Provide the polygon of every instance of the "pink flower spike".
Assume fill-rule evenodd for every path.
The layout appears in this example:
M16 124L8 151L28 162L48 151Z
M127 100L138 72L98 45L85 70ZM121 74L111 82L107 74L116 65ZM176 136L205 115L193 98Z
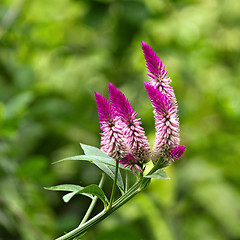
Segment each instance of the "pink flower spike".
M177 109L177 104L176 99L173 88L168 84L171 83L171 79L168 76L168 71L165 70L165 67L159 57L153 50L153 49L144 42L142 42L142 47L144 54L144 55L146 62L147 68L149 72L148 76L150 77L150 83L156 87L160 92L168 98L169 102L173 103L173 107Z
M170 78L166 78L168 77L167 73L168 73L165 69L165 67L159 57L148 44L142 41L142 48L146 62L147 68L150 74L148 74L153 81L155 82L162 81L166 83L170 83L171 82Z
M110 98L112 103L115 108L116 112L120 115L123 121L126 120L130 121L130 120L136 116L136 113L135 113L133 108L124 94L111 83L109 81L109 88Z
M174 148L178 146L180 141L179 134L179 123L177 114L177 110L172 102L170 102L168 98L154 86L148 83L145 83L145 87L152 103L154 109L155 119L155 127L156 129L155 140L152 151L152 159L155 164L161 156L168 154L169 150Z
M95 92L95 97L97 105L98 112L99 116L100 123L102 122L109 121L113 120L114 116L114 110L113 108L107 100L106 98L105 98L97 92Z
M156 112L156 114L158 114L162 115L167 114L172 105L169 101L165 95L164 95L157 89L152 85L148 83L145 82L145 87L147 91L149 97Z
M178 146L170 150L169 155L172 159L174 162L174 159L179 159L184 153L186 149L186 147L184 146Z
M116 116L114 108L113 108L107 100L102 96L99 93L95 92L95 96L96 100L100 123L100 127L103 132L101 134L101 146L102 144L101 150L110 156L117 160L125 156L127 152L127 150L124 142L123 141L123 127L120 121L118 116Z
M109 83L109 87L110 97L112 104L115 109L116 113L121 119L123 123L124 127L124 137L127 148L129 153L130 153L141 163L150 161L149 160L150 154L150 146L147 139L145 135L144 129L141 127L141 123L140 119L136 119L137 113L136 113L131 105L128 100L122 92L116 88L113 84Z

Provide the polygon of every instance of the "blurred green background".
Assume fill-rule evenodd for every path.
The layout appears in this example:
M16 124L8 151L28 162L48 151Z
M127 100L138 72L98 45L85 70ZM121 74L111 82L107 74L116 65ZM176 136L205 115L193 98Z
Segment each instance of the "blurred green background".
M79 196L74 198L66 205L62 200L63 193L45 191L42 187L66 183L85 185L99 182L100 171L88 163L71 162L55 165L51 165L55 160L82 153L79 142L99 147L100 140L98 119L94 97L94 90L107 97L108 93L108 82L110 81L124 92L141 118L151 145L154 141L154 121L151 104L144 89L143 83L147 80L145 62L141 48L141 41L147 42L160 56L169 73L179 104L179 116L181 124L181 144L188 146L185 156L166 169L172 180L157 180L152 182L145 192L136 197L108 218L88 232L83 239L92 240L211 240L240 239L240 161L240 53L240 0L161 0L123 1L100 0L96 1L70 0L0 0L0 240L50 240L76 227L87 208L89 200ZM111 189L109 179L104 187L108 193ZM100 202L95 213L102 208Z

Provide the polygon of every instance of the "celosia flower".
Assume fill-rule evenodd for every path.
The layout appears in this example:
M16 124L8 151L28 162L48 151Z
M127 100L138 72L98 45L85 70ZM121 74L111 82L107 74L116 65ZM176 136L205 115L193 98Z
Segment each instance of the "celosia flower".
M101 146L102 144L101 150L110 156L117 160L118 160L124 157L127 153L126 147L123 141L123 126L122 126L120 118L116 115L115 110L105 98L99 94L100 93L95 92L95 96L96 100L100 123L100 127L103 132L101 134Z
M168 84L171 83L171 79L168 76L168 71L165 70L165 67L159 57L153 50L151 47L144 42L142 42L142 47L144 54L144 55L146 62L147 68L149 72L148 76L150 77L150 83L156 87L160 92L167 97L169 101L173 103L172 107L177 108L176 98L174 92L173 88Z
M137 114L123 93L110 83L109 84L109 89L111 104L102 96L99 93L95 93L99 116L101 129L103 131L101 139L102 150L110 156L114 158L126 167L130 169L135 173L136 170L143 172L143 164L149 161L150 155L150 147L143 128L142 128L140 118L136 118ZM156 137L152 152L152 159L155 164L162 156L167 160L171 158L172 160L177 159L185 152L185 146L179 146L180 139L179 136L179 123L177 113L177 104L173 88L168 84L172 81L168 76L164 66L156 53L146 43L142 42L142 46L148 70L149 70L150 83L145 83L145 86L154 108L156 132Z
M140 165L144 162L149 161L150 153L150 149L149 144L144 131L142 127L141 128L141 123L140 118L136 119L137 114L123 93L110 83L109 84L109 89L111 102L115 109L116 113L120 117L124 124L124 137L125 141L128 151L133 157Z
M156 163L161 155L169 156L173 159L177 159L183 154L185 150L184 146L179 147L180 138L179 137L179 123L177 113L177 103L173 88L169 84L171 83L171 79L168 77L168 73L165 69L165 67L157 54L153 50L153 49L144 42L142 42L142 47L147 67L149 72L148 76L150 77L150 84L144 83L154 108L155 118L156 134L156 138L154 144L152 156L155 163Z
M173 107L173 103L168 100L166 96L161 93L158 89L148 83L145 83L145 87L152 103L155 113L156 138L154 144L152 152L152 159L155 164L161 156L165 156L169 155L169 151L174 148L178 146L180 141L179 136L179 124L177 115L176 110L177 109Z

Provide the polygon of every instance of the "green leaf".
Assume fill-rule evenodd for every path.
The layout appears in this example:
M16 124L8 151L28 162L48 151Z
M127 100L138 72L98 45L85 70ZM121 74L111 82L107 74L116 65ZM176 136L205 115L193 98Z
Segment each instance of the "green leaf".
M44 187L44 189L48 190L59 191L78 191L84 188L78 185L68 184L62 184L64 185L60 185L48 187Z
M104 162L93 161L93 163L97 166L111 178L114 180L115 174L115 167L116 163L115 160L114 160L105 153L103 152L99 149L95 147L83 144L80 143L81 146L85 154L88 155L92 156L93 155L104 157L105 161L107 159L105 158L112 159L107 162L112 164L108 164ZM118 172L117 185L122 193L124 190L124 186L122 177L120 172ZM119 167L124 169L127 170L120 165L122 164L119 164Z
M104 172L111 178L114 180L115 172L115 167L116 163L115 160L110 157L99 149L95 147L83 144L80 144L83 150L86 155L79 155L66 158L65 158L54 163L57 163L65 161L72 161L70 160L79 161L88 161L94 164ZM120 171L118 172L117 185L122 193L124 190L124 185L122 177ZM119 168L129 171L129 169L124 168L122 164L119 164Z
M111 178L114 180L115 172L115 168L116 164L115 160L114 160L105 153L103 152L99 149L95 147L87 145L80 143L80 145L86 155L91 155L101 156L105 158L112 159L107 162L111 164L109 164L101 162L93 161L93 163L97 166ZM121 192L125 191L124 190L124 186L122 177L120 172L118 172L117 185ZM129 170L125 168L120 164L119 164L119 168L121 168L125 170Z
M60 185L48 187L44 187L44 189L54 191L64 191L77 192L85 188L83 187L78 185L70 184L62 184L64 185ZM92 198L94 197L90 194L85 193L81 194L84 195L88 197Z
M115 167L116 163L114 159L110 157L105 153L103 152L99 149L95 147L83 144L80 143L81 146L85 154L86 155L90 157L94 156L98 156L99 157L99 161L101 161L101 162ZM119 164L119 168L129 171L131 171L130 170L126 168L121 164Z
M107 154L103 152L98 148L88 145L87 145L80 143L80 145L82 148L86 156L87 155L93 155L100 156L108 158L109 158L113 159L107 155Z
M71 199L72 197L78 194L78 191L74 191L74 192L69 193L63 196L63 199L65 203L68 203Z
M144 176L146 178L162 179L170 179L165 170L164 169L160 169L155 172L153 174Z
M75 191L65 195L63 198L64 201L67 202L74 196L78 194L88 194L97 196L103 203L105 207L107 206L107 202L108 202L107 198L104 193L102 189L98 186L94 184L92 184L78 191Z
M112 158L108 157L99 156L93 155L76 155L78 156L74 156L62 159L55 162L53 163L57 163L65 161L88 161L93 162L97 161L108 165L115 166L116 163L115 162Z
M75 155L77 156L68 157L57 161L53 163L53 164L65 161L88 161L94 163L98 162L102 163L106 165L113 166L115 167L116 163L112 158L108 156L106 158L106 156L88 155ZM125 168L124 167L124 166L120 164L119 163L119 168L121 168L125 170L129 170Z
M93 155L79 155L75 156L66 158L53 163L57 163L65 161L89 161L96 165L98 167L104 172L108 175L113 179L114 179L115 169L116 162L111 158L109 157L104 157ZM124 190L124 186L121 174L119 171L118 176L117 184L120 190L122 191ZM123 166L119 166L120 168L122 167L123 169Z

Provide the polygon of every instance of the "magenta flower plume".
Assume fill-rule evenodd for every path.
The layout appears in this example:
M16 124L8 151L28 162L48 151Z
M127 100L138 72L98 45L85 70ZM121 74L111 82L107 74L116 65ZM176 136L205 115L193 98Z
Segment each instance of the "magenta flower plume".
M122 158L127 154L125 144L124 146L123 139L123 128L119 118L116 114L114 109L107 100L102 96L99 93L95 92L95 96L96 100L100 123L100 127L103 132L101 134L101 146L102 144L101 150L107 154L111 157L118 159Z
M186 149L186 147L184 146L179 146L175 147L176 148L170 150L169 155L172 159L174 162L174 159L179 159L184 153Z
M147 43L143 42L142 43L142 48L146 62L147 68L149 72L148 76L150 77L150 81L152 85L153 85L164 95L173 103L173 107L177 108L176 98L174 92L173 88L168 84L171 83L171 79L168 76L168 71L165 70L165 67L159 57Z
M118 114L125 126L124 129L124 138L127 146L128 152L129 153L141 163L149 161L150 153L150 147L143 128L141 127L141 123L140 119L136 119L137 114L134 110L130 104L128 100L122 92L116 88L113 84L109 83L109 89L111 102L115 109L117 114Z
M155 110L157 115L164 115L168 112L172 105L173 104L169 102L165 95L164 95L157 89L153 86L148 83L145 82L144 84L153 106Z
M173 107L173 103L170 102L165 95L164 95L156 88L149 83L145 83L145 87L152 103L154 110L155 115L156 137L153 148L152 153L152 159L155 164L161 156L169 155L169 151L174 148L178 146L180 141L179 134L179 123L176 111L176 108Z
M134 119L137 114L131 105L128 100L122 92L116 88L113 84L109 82L109 88L110 98L113 105L116 111L121 118L121 119L127 123L133 119Z
M146 62L147 68L150 73L150 74L147 75L150 76L151 79L157 82L160 81L162 81L166 83L170 83L171 81L171 79L170 78L166 78L168 77L167 73L169 72L165 70L165 67L159 57L148 44L142 41L142 48Z

